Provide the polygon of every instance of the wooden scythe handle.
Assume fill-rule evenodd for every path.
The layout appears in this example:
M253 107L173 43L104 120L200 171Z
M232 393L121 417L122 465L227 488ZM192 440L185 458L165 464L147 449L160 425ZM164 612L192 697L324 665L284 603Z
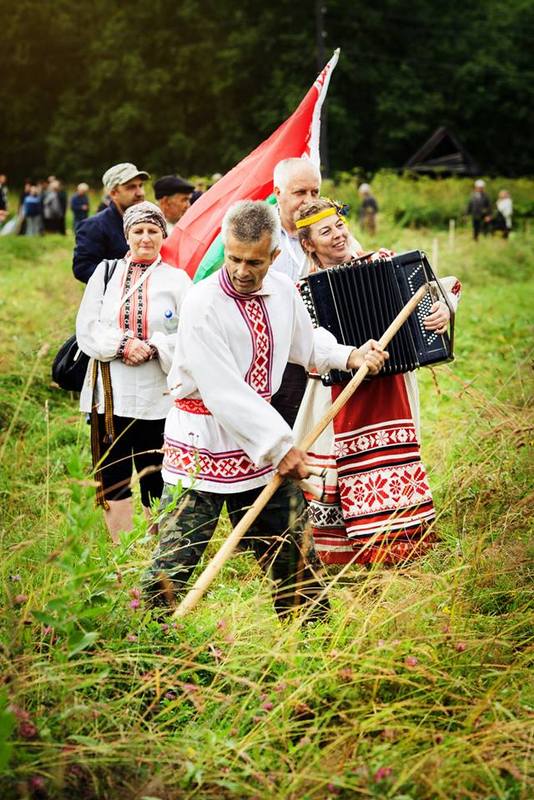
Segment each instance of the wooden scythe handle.
M225 563L231 556L240 540L281 485L284 480L277 472L244 515L177 607L173 614L173 618L180 618L195 607ZM364 363L358 370L324 416L297 446L306 452L352 396L367 375L369 367ZM392 322L378 342L383 350L413 312L427 292L429 288L426 283L416 293Z

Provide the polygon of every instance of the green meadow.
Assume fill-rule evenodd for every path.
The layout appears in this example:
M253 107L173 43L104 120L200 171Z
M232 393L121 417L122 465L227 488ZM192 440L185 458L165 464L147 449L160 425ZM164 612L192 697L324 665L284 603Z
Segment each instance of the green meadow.
M72 332L82 287L71 274L72 237L0 237L0 425L1 559L0 676L0 795L4 800L42 798L172 800L176 798L326 800L330 798L460 799L525 800L532 796L534 739L532 547L533 480L532 334L534 235L525 216L507 242L496 235L474 243L461 217L469 185L453 181L421 182L415 196L406 180L381 176L375 188L388 213L380 216L376 241L370 241L354 226L355 233L369 248L426 249L440 276L455 274L464 284L456 323L456 359L452 363L419 373L424 454L438 511L438 544L427 557L398 569L346 570L328 573L333 611L329 621L302 627L297 620L280 626L271 607L269 588L249 554L234 555L197 609L179 622L155 620L138 600L140 577L154 546L139 509L135 530L112 548L94 501L88 427L77 410L77 398L51 384L50 363L59 345ZM345 175L334 195L353 201L353 185ZM532 182L524 190L504 184L527 210ZM221 524L212 554L228 530ZM452 217L457 222L453 238L446 227Z

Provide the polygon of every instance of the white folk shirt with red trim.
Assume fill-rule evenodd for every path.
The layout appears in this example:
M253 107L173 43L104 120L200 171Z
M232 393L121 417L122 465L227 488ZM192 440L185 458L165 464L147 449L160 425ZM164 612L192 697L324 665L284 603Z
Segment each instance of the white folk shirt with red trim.
M159 260L154 269L121 306L121 300L136 284L148 265L131 264L129 258L119 260L104 294L105 262L100 263L88 282L76 320L76 333L79 346L91 358L80 399L80 411L91 411L93 359L109 362L113 395L114 414L123 417L151 420L166 418L173 401L168 394L166 376L171 366L177 334L165 331L165 312L171 310L175 318L179 317L182 301L192 282L186 273ZM143 339L158 350L158 358L133 366L126 365L120 358L119 350L125 334ZM104 413L102 384L99 370L97 389L98 413Z
M271 270L265 278L261 290L252 294L241 294L235 291L224 268L193 287L182 306L176 350L167 382L176 401L166 421L163 472L165 482L217 493L235 493L266 485L274 473L274 468L294 444L294 437L288 425L270 404L271 397L279 388L287 361L321 372L331 368L344 369L352 348L338 344L333 336L324 329L313 329L310 317L297 290L289 278Z

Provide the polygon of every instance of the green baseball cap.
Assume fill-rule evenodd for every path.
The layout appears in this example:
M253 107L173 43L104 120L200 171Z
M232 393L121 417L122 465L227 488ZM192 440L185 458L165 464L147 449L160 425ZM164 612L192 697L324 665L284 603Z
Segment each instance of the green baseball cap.
M105 189L109 191L118 185L122 185L135 178L139 177L145 180L150 179L150 175L145 171L139 170L133 163L120 163L109 168L102 176L102 182Z

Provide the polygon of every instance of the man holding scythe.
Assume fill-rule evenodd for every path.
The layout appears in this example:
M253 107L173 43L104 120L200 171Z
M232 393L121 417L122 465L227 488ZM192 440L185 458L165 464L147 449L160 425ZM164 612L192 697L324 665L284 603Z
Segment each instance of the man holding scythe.
M279 252L280 217L269 204L259 201L242 201L229 208L221 225L225 254L222 270L193 287L183 303L174 361L167 381L176 402L166 421L163 472L165 487L161 505L171 500L173 486L179 482L187 490L175 509L163 512L159 527L160 540L144 586L153 605L168 605L183 592L216 527L225 501L232 525L252 503L277 471L284 479L301 480L309 475L305 453L295 447L291 429L270 403L272 396L278 389L288 361L322 373L331 369L358 369L365 361L371 373L379 372L387 356L373 339L358 349L338 344L333 336L324 329L315 329L291 278L269 269ZM244 539L265 571L270 570L274 583L272 600L280 618L298 606L313 604L325 588L313 569L318 564L313 548L301 553L307 511L300 489L290 480L285 480L252 525Z

